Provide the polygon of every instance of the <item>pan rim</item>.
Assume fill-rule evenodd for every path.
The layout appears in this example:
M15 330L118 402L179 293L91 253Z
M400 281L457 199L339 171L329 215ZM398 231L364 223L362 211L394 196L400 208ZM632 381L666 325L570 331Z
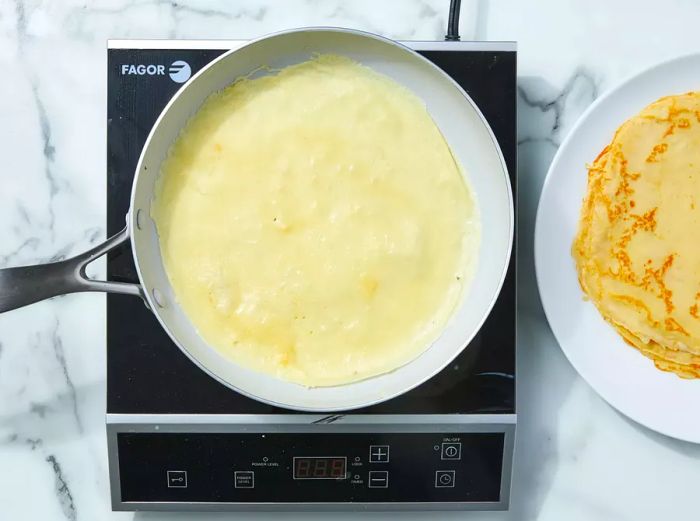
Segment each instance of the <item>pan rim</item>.
M144 291L146 301L161 326L177 346L191 361L208 375L227 387L247 397L279 408L307 412L328 412L349 411L379 404L406 393L422 384L444 370L471 342L478 333L489 316L501 291L513 256L515 223L515 215L513 193L508 169L499 144L488 122L477 105L461 86L451 77L434 63L402 43L370 32L338 27L320 26L290 29L271 33L252 40L215 58L196 73L175 93L162 110L152 127L145 141L136 166L130 201L128 225L131 238L135 236L135 219L133 215L138 183L146 153L164 117L190 85L220 61L239 51L264 40L293 33L318 32L344 33L367 38L401 49L426 64L451 84L468 103L480 121L486 132L498 159L507 194L508 204L508 245L502 263L496 289L490 297L482 315L469 335L465 335L466 341L432 369L394 391L367 401L350 405L322 407L285 403L255 394L240 387L207 367L176 338L159 311L159 307L150 291ZM132 239L131 248L137 273L142 285L147 289L134 242ZM350 382L345 384L324 387L348 388L357 382ZM383 373L366 379L372 380L389 373ZM285 384L300 385L282 380ZM424 352L432 348L432 343Z

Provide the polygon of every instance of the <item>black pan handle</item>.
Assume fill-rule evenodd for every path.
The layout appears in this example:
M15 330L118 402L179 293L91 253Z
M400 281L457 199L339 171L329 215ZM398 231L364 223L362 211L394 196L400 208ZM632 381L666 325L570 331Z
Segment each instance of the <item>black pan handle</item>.
M52 263L0 269L0 313L18 308L59 295L80 292L96 291L134 295L144 298L142 286L138 284L93 280L86 275L86 267L93 261L129 240L128 225L121 231L88 251L68 259Z

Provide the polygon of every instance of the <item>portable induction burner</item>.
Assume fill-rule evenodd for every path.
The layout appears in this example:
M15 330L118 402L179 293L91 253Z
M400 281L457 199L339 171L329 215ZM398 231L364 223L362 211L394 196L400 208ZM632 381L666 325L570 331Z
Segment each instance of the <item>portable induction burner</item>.
M476 337L446 369L414 390L381 404L343 414L308 414L278 408L241 396L204 373L175 346L147 308L133 297L107 294L107 428L112 504L114 510L368 510L507 509L509 497L516 416L515 402L516 288L513 259L494 309ZM227 50L244 44L237 41L110 41L108 50L107 231L109 236L123 228L136 164L149 131L166 103L192 74ZM472 97L489 122L499 142L515 189L516 183L516 48L514 43L464 42L405 42L451 75ZM118 281L138 282L129 248L108 254L108 279Z

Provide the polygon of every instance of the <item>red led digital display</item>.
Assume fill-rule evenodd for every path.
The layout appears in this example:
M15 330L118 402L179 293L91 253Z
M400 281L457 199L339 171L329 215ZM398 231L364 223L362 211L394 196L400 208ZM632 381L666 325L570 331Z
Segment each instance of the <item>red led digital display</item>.
M294 457L293 479L346 479L346 458L342 457Z

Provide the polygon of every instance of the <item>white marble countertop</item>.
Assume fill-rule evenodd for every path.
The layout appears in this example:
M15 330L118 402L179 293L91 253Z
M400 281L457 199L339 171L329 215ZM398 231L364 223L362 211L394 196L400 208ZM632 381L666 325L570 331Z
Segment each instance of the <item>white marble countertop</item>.
M444 514L441 519L535 520L645 520L697 518L697 487L700 482L700 448L655 434L627 420L604 403L574 372L557 346L546 323L537 296L532 259L533 218L540 188L555 148L587 105L600 93L628 75L661 60L698 50L697 22L700 17L700 3L678 0L663 2L590 0L586 2L499 0L464 0L461 28L463 39L512 40L519 41L520 329L518 392L519 419L511 509L508 513ZM289 2L204 0L110 0L88 5L82 1L41 2L1 0L0 5L0 68L3 72L0 103L0 267L32 263L77 253L104 237L105 208L106 38L249 38L285 28L308 25L336 25L364 29L400 39L440 39L444 34L448 0L293 0ZM165 519L164 515L110 512L104 422L105 380L105 319L103 294L64 296L0 316L0 519L13 520ZM186 516L179 519L220 519L234 515ZM402 518L429 519L430 514L402 514ZM275 516L300 519L329 517L306 515Z

